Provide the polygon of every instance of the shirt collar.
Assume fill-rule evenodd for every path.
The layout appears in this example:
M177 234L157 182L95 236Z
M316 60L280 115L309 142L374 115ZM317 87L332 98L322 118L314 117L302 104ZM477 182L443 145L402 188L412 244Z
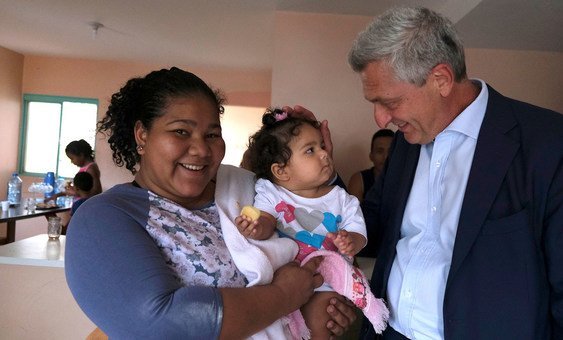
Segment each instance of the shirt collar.
M478 136L485 113L489 94L486 83L480 79L470 79L474 83L480 83L481 89L479 94L473 102L458 115L442 133L448 131L455 131L468 136L476 140Z

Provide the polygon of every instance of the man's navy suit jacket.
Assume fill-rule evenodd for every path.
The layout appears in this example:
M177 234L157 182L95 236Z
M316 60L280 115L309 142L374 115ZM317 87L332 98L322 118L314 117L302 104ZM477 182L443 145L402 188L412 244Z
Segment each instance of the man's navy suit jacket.
M444 339L563 339L563 115L504 97L489 86L489 98L485 115L480 131L464 197L446 287L443 307ZM420 145L409 144L399 132L392 143L392 149L383 174L367 195L362 207L367 224L370 243L378 248L378 255L371 283L374 294L379 297L386 297L387 283L394 258L404 212L418 162ZM363 328L364 339L374 339L373 329Z

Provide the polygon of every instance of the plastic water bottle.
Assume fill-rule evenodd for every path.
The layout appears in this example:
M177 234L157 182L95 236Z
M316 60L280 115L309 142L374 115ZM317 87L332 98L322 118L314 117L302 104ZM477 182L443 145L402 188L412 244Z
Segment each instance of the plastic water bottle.
M47 199L54 195L55 191L55 181L54 172L47 172L47 173L44 179L44 183L49 185L53 188L50 192L46 192L44 196Z
M55 186L54 193L57 194L64 192L65 192L66 182L64 178L59 176L55 183ZM57 206L66 206L65 196L58 196L56 202Z
M20 204L21 198L22 181L17 172L14 172L8 183L8 201L9 201L11 205L16 205Z

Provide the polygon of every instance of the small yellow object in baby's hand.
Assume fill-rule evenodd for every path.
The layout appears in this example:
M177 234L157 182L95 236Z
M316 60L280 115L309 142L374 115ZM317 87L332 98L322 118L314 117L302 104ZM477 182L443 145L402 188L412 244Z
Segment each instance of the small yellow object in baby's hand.
M245 216L252 220L253 221L257 220L260 216L260 210L252 206L248 206L248 205L243 207L240 214Z

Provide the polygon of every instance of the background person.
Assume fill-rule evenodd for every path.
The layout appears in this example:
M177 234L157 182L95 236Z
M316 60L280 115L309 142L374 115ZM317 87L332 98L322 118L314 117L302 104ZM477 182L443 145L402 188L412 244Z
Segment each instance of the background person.
M62 234L66 235L68 224L78 208L83 203L89 198L92 197L93 179L89 173L85 172L79 172L74 176L73 181L73 186L75 193L78 198L72 204L71 209L69 215L69 220L65 223L63 223L62 230Z
M101 176L99 168L94 159L94 152L90 144L81 138L81 140L73 141L68 144L65 149L65 153L72 163L80 168L78 172L87 172L93 177L93 187L91 191L92 196L102 192L101 180L100 179Z
M376 296L385 297L391 310L390 326L384 334L384 339L563 339L563 115L504 97L483 81L467 78L463 47L451 22L433 11L423 8L396 8L385 12L360 33L349 54L349 63L360 76L363 86L364 97L374 105L374 118L381 128L394 123L398 128L388 160L382 174L363 201L363 211L368 225L384 232L371 283ZM363 339L371 339L376 335L367 328Z
M67 156L71 161L71 163L79 167L78 173L83 172L87 172L92 176L93 182L93 186L91 190L91 195L95 195L102 192L101 179L100 180L101 174L98 165L95 163L94 152L90 144L82 139L70 142L65 148L65 152ZM66 186L65 190L52 196L47 200L52 200L56 201L57 198L61 196L75 196L75 200L79 198L72 184Z
M71 209L70 216L74 215L79 206L83 204L87 199L93 196L93 187L94 181L92 176L87 172L79 172L74 176L73 181L73 185L76 195L80 198L73 202Z
M115 164L125 167L136 175L133 182L119 185L86 201L72 219L67 238L65 272L70 289L81 308L110 338L185 339L247 338L279 320L283 316L297 309L311 297L314 288L322 284L322 278L314 273L320 261L314 261L302 268L292 263L262 274L271 278L271 284L243 287L256 279L246 268L235 263L228 247L240 233L233 233L227 223L231 208L238 201L252 203L254 192L253 173L234 167L219 167L226 149L221 134L222 97L194 74L175 68L152 72L143 78L131 79L113 96L106 115L99 124L98 131L107 133ZM334 317L326 324L336 335L354 319L354 311L347 305L335 299L326 311ZM236 186L241 192L237 195L227 196L229 186Z
M394 136L394 131L387 129L381 129L374 133L371 140L369 158L373 165L371 168L354 173L349 180L348 189L349 193L357 197L360 202L362 202L365 195L373 185L375 179L382 171L389 152L392 140Z

